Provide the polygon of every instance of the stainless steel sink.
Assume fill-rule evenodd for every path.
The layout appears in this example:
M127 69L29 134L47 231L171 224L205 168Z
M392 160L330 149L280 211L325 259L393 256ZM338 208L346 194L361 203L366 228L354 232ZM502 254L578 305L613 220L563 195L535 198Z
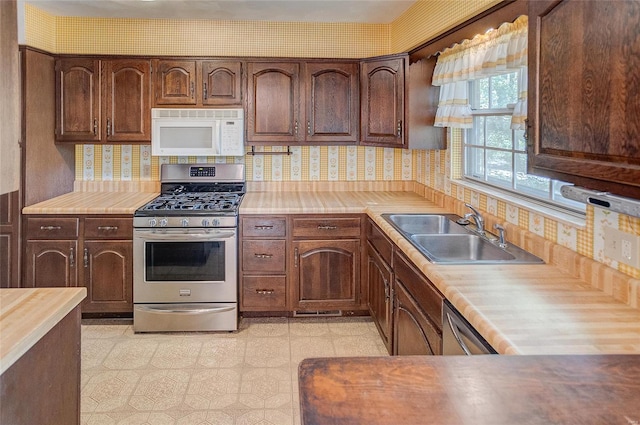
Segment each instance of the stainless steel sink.
M467 234L468 232L464 227L454 222L459 216L448 214L390 214L382 216L386 219L398 229L405 233L410 234L422 233L427 234Z
M383 218L397 230L431 262L446 264L539 264L544 263L541 259L528 252L510 244L502 246L498 243L498 238L487 232L481 235L473 231L474 227L461 225L455 222L462 218L454 214L382 214Z

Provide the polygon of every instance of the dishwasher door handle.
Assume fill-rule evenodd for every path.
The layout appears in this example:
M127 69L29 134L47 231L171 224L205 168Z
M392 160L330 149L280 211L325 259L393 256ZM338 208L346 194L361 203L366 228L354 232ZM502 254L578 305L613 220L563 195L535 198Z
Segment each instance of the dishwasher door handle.
M446 316L447 322L452 333L456 341L460 347L464 352L464 354L468 356L473 355L469 349L460 336L459 332L459 328L453 323L453 320L449 312L445 312Z

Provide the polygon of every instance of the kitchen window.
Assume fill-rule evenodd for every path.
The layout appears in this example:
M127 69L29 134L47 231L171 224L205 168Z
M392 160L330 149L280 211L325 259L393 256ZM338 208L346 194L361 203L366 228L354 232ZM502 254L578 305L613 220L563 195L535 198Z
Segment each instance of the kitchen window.
M531 198L584 213L585 205L565 198L560 194L560 187L567 183L527 173L527 159L525 131L521 129L512 129L512 116L518 100L518 93L527 88L520 87L522 81L527 81L521 76L522 70L516 71L473 80L469 82L469 101L471 109L472 127L463 131L462 173L464 178L512 192L517 195Z

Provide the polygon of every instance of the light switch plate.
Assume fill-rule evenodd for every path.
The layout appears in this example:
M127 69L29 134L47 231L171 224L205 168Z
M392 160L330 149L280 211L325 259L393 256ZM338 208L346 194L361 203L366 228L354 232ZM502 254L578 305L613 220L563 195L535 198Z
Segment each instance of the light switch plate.
M640 236L633 235L610 227L604 227L604 240L605 244L604 251L604 255L614 260L628 265L635 268L640 268Z

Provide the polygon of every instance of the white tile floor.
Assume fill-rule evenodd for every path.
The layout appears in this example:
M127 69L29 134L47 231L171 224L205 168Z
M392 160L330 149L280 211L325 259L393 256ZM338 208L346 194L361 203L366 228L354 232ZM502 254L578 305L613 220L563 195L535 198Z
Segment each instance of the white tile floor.
M193 424L228 425L292 425L300 423L297 372L299 361L309 357L346 356L385 356L387 352L371 318L264 318L242 319L238 333L176 333L134 334L130 324L82 324L82 364L81 421L83 425L189 425Z

